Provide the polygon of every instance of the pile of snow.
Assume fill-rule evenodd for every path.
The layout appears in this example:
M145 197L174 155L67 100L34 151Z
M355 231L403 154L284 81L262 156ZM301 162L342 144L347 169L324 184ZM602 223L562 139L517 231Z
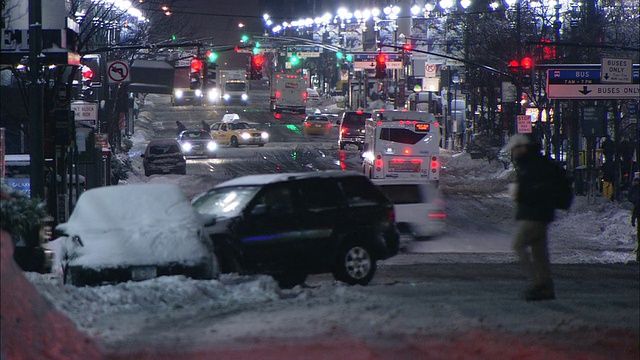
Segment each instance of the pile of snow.
M493 161L489 162L485 159L472 159L468 152L457 153L441 149L440 156L442 164L441 177L441 186L444 193L462 193L475 195L484 194L501 194L506 192L508 184L515 181L515 172L512 170L505 170L503 164L498 161Z
M25 277L13 260L13 242L8 234L2 230L0 237L1 268L0 273L0 290L2 297L0 304L0 327L1 359L37 359L68 360L100 359L101 356L94 341L79 331L71 321L52 306Z

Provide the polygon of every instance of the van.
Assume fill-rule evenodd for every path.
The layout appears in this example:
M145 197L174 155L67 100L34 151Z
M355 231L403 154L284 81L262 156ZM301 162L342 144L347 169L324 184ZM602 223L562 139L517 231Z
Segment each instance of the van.
M356 145L359 150L363 150L365 135L365 122L367 118L371 118L371 113L365 112L359 110L357 111L348 111L344 113L342 117L337 123L340 127L338 144L340 149L342 150L349 144Z

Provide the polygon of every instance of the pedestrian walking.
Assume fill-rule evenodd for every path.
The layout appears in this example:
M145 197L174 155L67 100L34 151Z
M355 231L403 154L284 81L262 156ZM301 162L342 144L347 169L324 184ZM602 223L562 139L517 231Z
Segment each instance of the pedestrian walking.
M628 199L633 205L632 215L631 222L632 226L636 227L636 246L634 250L635 256L635 261L640 261L639 257L640 235L640 224L637 224L637 221L640 215L640 173L635 173L630 191Z
M182 123L180 121L176 121L177 128L178 130L178 134L179 134L183 131L187 130L186 126Z
M513 243L513 248L520 261L525 274L530 277L532 284L531 288L526 291L525 296L526 301L550 300L555 298L554 286L551 275L547 233L548 224L554 220L555 216L556 201L558 182L566 181L559 176L561 170L549 159L540 154L540 146L532 136L517 134L512 137L506 149L511 153L516 168L517 182L512 192L516 205L516 218L519 228ZM562 176L565 176L562 169Z
M202 125L202 130L208 132L210 132L210 126L211 125L207 124L203 119L201 123Z

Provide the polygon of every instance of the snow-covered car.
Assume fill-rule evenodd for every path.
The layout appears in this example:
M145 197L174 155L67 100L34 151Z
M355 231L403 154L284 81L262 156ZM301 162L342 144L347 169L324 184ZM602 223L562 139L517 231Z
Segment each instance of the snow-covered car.
M393 203L396 216L396 224L400 232L408 234L415 238L425 238L439 235L445 232L446 228L446 214L444 210L444 204L441 199L435 183L422 180L402 179L377 179L372 180Z
M183 275L200 279L211 279L217 275L218 267L212 245L203 235L203 222L180 188L172 184L143 184L102 187L89 190L81 196L68 222L56 226L56 234L61 235L61 263L65 283L78 286L143 280L168 275Z
M359 174L341 171L257 175L240 177L223 183L193 200L193 206L207 219L206 233L211 239L220 262L221 272L258 273L273 275L284 288L304 282L308 274L333 273L336 279L351 284L367 285L375 274L376 262L398 254L399 238L395 225L393 205L367 178Z
M182 175L186 174L186 158L180 148L180 146L175 139L158 139L149 141L144 153L140 155L143 159L143 165L145 176L149 176L153 174L160 173L166 174L171 173L182 174Z
M199 156L210 157L208 158L216 157L218 148L217 143L212 138L208 131L200 130L190 131L186 130L181 132L178 137L178 142L180 145L183 153L186 157Z

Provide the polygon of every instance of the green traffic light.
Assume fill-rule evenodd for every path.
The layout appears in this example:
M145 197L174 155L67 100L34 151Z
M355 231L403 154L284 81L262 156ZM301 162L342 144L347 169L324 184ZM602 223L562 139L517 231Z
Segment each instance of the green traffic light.
M255 48L259 48L261 46L260 42L256 42L255 44Z
M207 52L207 55L208 61L213 63L214 62L217 60L218 56L215 52Z
M297 55L293 55L290 57L290 61L291 65L295 65L294 66L298 64L299 63L299 59Z
M336 58L339 60L343 59L344 54L342 52L338 51L336 54Z
M353 60L353 55L349 54L347 56L346 54L346 59L348 62L352 62Z
M172 35L172 37L171 37L174 42L177 38L177 36L176 35Z
M254 47L252 50L252 51L254 55L258 55L260 53L260 49L258 47Z
M242 35L241 40L243 42L247 42L249 39L250 38L246 35Z

